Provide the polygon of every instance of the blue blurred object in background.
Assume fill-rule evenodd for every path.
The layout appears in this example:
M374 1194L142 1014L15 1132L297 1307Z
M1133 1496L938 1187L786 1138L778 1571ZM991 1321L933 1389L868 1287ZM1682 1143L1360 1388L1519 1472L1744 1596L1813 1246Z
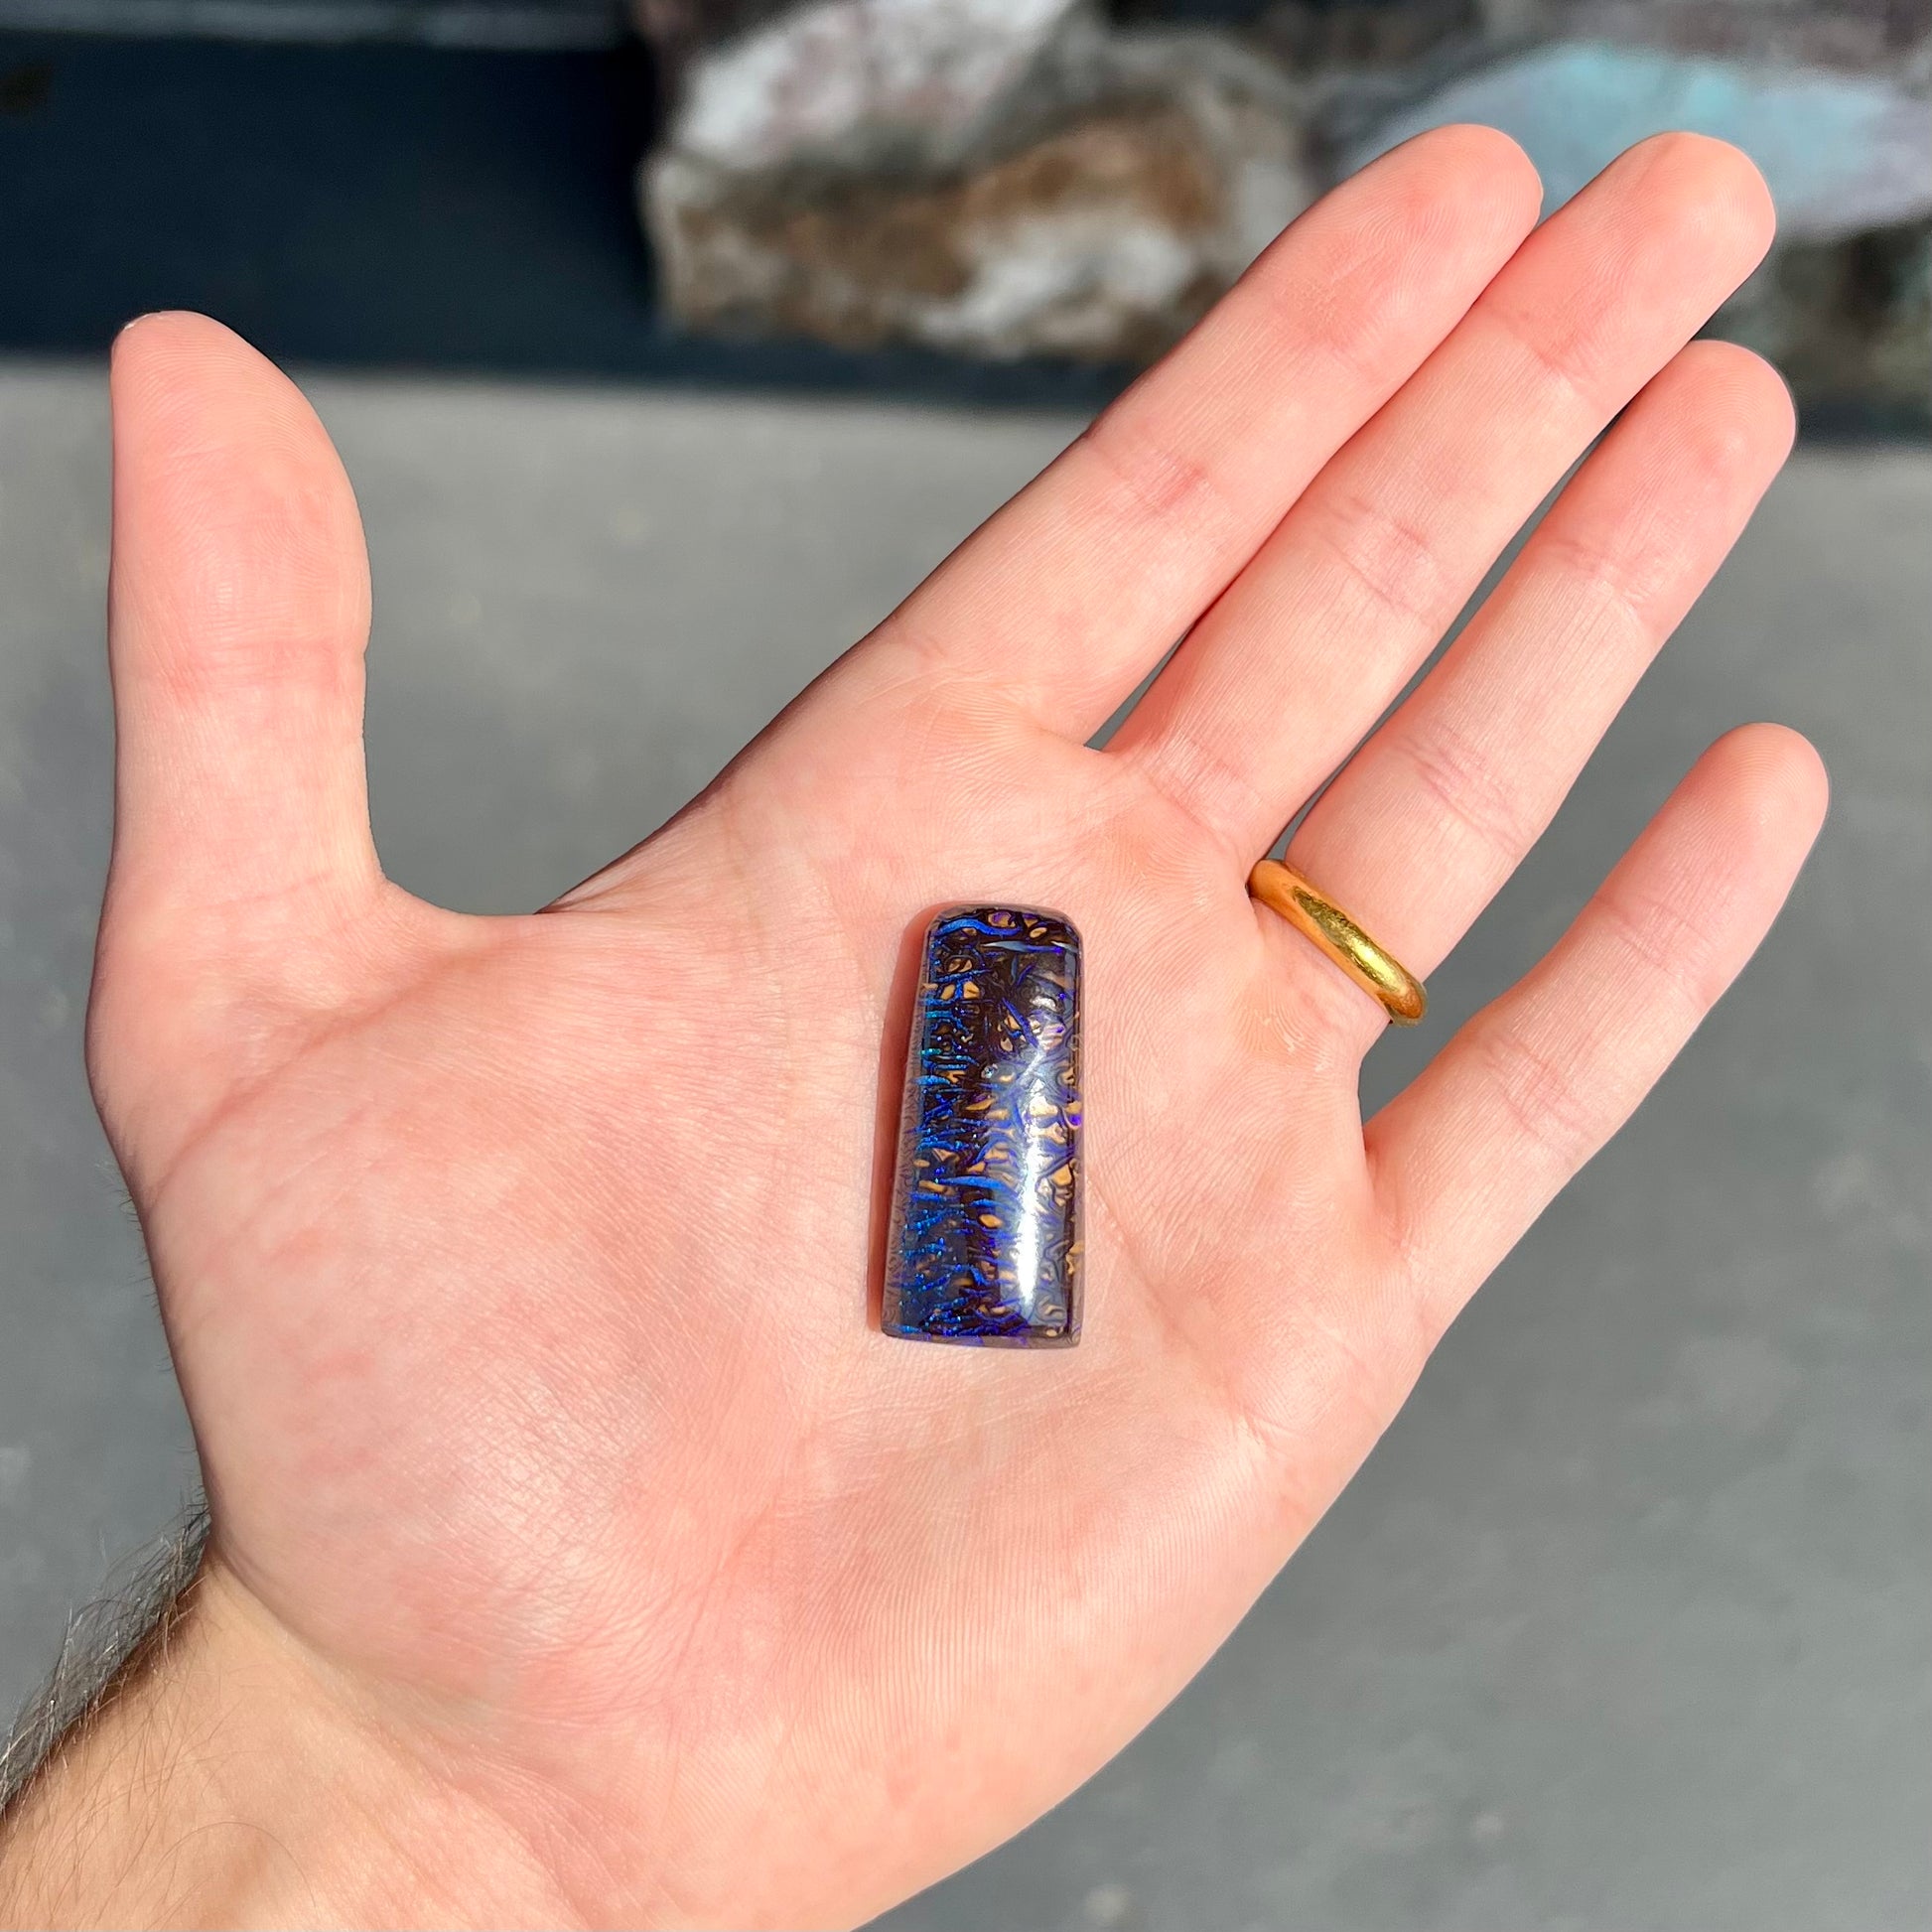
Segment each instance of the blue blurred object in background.
M1826 239L1923 217L1932 210L1932 103L1881 77L1826 71L1759 68L1650 48L1565 43L1536 48L1450 82L1417 105L1396 113L1347 156L1349 172L1431 126L1467 121L1498 127L1522 144L1544 179L1546 214L1575 195L1619 153L1654 133L1684 129L1725 140L1746 152L1762 172L1777 205L1781 234L1788 239Z

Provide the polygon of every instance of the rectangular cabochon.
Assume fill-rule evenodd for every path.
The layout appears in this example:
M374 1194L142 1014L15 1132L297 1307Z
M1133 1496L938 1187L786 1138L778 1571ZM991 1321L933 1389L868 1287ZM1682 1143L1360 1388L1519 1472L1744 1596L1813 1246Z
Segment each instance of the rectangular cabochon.
M1079 1330L1081 1242L1080 938L1071 923L1053 911L1014 906L957 906L941 912L926 930L913 1012L887 1261L882 1325L888 1334L980 1345L1046 1346L1072 1343Z

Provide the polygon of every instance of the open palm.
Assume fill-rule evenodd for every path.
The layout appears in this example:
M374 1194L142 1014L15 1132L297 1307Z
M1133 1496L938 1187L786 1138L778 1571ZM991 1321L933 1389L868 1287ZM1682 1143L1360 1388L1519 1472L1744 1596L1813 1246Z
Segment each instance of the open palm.
M1769 923L1824 809L1816 759L1786 732L1751 727L1709 753L1556 951L1364 1129L1355 1078L1382 1012L1242 889L1249 865L1346 759L1296 836L1293 859L1421 973L1440 961L1537 836L1635 679L1730 543L1789 443L1782 387L1744 352L1686 342L1764 250L1771 213L1748 163L1687 136L1648 143L1538 231L1535 176L1501 136L1459 128L1390 155L1298 221L1205 323L655 837L539 914L483 920L427 907L382 880L369 839L359 740L366 577L352 499L322 431L288 382L215 324L177 315L135 325L117 350L113 645L120 806L89 1041L97 1095L139 1208L210 1489L214 1582L424 1783L516 1844L551 1915L742 1925L858 1919L996 1844L1099 1765L1198 1668L1361 1460L1463 1300L1659 1074ZM905 1345L876 1327L882 1206L916 937L934 904L963 899L1059 906L1086 939L1087 1303L1082 1346L1039 1355ZM1403 707L1356 750L1525 517L1622 410L1486 607ZM1180 635L1183 646L1108 750L1085 743ZM446 1871L425 1917L514 1914Z

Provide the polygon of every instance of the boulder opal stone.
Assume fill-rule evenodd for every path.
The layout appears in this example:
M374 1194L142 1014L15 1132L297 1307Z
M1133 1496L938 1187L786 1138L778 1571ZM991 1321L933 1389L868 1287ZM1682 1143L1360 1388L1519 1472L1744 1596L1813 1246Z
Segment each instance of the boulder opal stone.
M1078 1337L1080 1269L1080 939L1071 924L1055 912L1013 906L956 906L939 913L925 933L910 1035L882 1314L885 1332L910 1338L979 1345L1069 1345Z

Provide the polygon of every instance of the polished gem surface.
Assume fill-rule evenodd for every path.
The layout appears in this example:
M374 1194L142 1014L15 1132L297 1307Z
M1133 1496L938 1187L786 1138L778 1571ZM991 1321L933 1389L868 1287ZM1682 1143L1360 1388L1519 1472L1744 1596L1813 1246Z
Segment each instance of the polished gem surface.
M998 1346L1060 1346L1077 1340L1080 1309L1080 939L1072 924L1056 913L1020 906L958 906L941 912L926 930L912 1020L882 1311L884 1331L912 1338Z

